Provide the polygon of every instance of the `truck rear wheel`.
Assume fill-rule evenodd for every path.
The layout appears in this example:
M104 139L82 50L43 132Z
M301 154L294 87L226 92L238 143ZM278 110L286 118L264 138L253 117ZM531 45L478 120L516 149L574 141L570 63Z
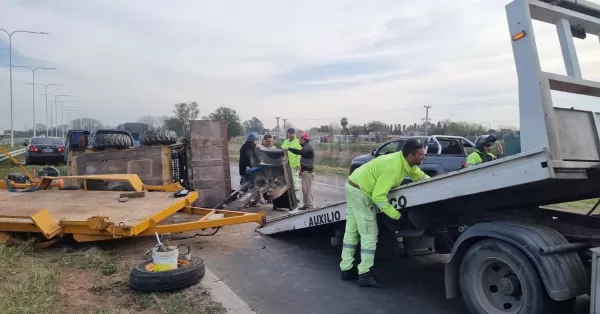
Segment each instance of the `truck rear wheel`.
M470 313L477 314L503 314L507 313L522 314L542 314L555 313L560 303L552 300L548 295L537 271L528 258L517 248L505 242L494 239L489 239L474 244L467 252L461 261L460 270L460 288L463 298Z

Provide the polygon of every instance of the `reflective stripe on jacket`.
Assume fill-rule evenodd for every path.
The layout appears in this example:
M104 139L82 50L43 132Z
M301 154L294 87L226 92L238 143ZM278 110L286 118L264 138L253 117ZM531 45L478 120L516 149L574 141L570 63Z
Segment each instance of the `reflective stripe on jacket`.
M393 219L398 219L401 213L395 209L388 201L388 194L390 190L399 186L407 176L414 181L430 178L417 166L410 166L401 152L397 152L378 157L370 161L358 168L350 175L349 180L357 184L364 193L369 196L375 205L381 209L381 211Z

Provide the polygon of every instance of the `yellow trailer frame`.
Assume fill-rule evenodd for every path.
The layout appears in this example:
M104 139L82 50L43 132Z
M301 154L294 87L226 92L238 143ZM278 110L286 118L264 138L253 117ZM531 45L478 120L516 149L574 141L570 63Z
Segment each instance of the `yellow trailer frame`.
M48 177L42 177L35 192L10 192L6 190L0 190L0 232L23 232L40 233L48 240L55 240L70 233L77 242L85 242L155 235L154 234L178 233L252 222L264 225L266 221L266 215L264 211L256 213L210 209L194 207L193 203L198 199L199 193L191 190L187 195L180 197L173 197L173 193L164 190L179 191L175 186L165 188L152 187L159 191L146 193L143 197L130 199L122 203L119 199L122 192L112 191L62 190L48 190L51 181L57 179L90 180L121 181L127 182L137 191L149 190L135 173L124 175L103 175ZM193 215L198 215L199 219L190 222L160 224L167 218L178 212Z

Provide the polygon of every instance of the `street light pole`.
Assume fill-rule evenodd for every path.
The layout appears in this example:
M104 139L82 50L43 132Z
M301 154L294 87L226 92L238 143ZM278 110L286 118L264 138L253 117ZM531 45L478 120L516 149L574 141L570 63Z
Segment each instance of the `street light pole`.
M53 105L51 105L51 125L54 117L55 119L56 117L56 123L58 124L57 109L56 107L57 103L57 98L60 97L64 97L69 96L71 95L64 94L62 95L54 95L55 98L54 99ZM53 136L58 136L58 125L57 126L55 129L53 127ZM53 111L54 109L54 113Z
M36 128L35 107L35 71L38 70L55 70L56 68L39 67L35 68L28 67L24 66L11 66L13 67L30 69L32 72L32 78L33 82L32 85L33 89L32 98L32 108L33 112L32 116L33 122L33 137L36 137Z
M76 102L74 101L57 101L61 103L61 127L62 135L63 139L65 137L64 120L64 103L67 102ZM67 111L69 110L68 108Z
M61 86L64 84L46 84L28 83L30 84L34 84L41 85L45 87L45 98L46 106L45 104L46 110L45 108L46 114L46 136L49 136L49 130L48 111L48 97L47 88L51 86Z
M12 37L15 33L19 33L42 34L50 34L45 32L36 32L20 30L16 30L12 32L8 32L8 31L4 29L0 29L6 33L9 37L9 67L10 77L9 81L10 91L10 115L11 137L11 146L14 146L14 127L13 120L14 116L13 111L13 100L12 79Z

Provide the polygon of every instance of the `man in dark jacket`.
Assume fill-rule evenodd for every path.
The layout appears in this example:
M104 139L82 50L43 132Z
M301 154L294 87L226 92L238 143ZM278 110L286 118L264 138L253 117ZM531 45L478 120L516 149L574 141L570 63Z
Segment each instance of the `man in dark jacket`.
M312 184L314 177L314 149L310 143L310 137L308 133L301 133L299 141L302 149L297 149L290 147L283 148L283 149L300 156L300 178L302 182L303 205L299 210L306 210L314 208L314 198L312 190Z
M251 180L251 175L247 175L247 170L251 168L259 165L255 142L258 136L254 133L249 134L245 143L241 146L240 150L239 169L239 173L241 177L240 185L247 181Z

